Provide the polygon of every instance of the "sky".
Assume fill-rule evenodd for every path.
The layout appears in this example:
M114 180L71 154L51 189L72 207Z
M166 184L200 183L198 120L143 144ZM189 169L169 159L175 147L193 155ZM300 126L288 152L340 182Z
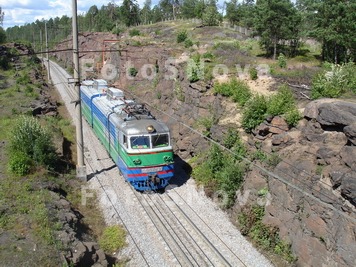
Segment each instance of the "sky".
M47 20L51 18L60 17L67 15L68 17L72 17L72 0L0 0L0 6L5 14L3 24L4 29L15 26L20 26L40 20ZM89 1L85 0L77 0L77 7L78 15L88 11L91 6L96 5L100 9L104 5L106 5L110 2L114 2L120 6L123 0L93 0ZM138 4L142 7L145 0L137 0ZM152 0L152 4L157 4L160 0ZM224 0L219 0L218 3L223 3Z
M47 20L51 18L60 17L67 15L68 17L72 17L72 0L0 0L0 6L5 14L3 24L4 29L15 26L21 26L27 23L31 23L41 19ZM93 0L89 1L85 0L77 0L77 7L78 15L88 11L91 6L96 5L100 9L102 5L107 5L110 1L108 0ZM117 1L111 1L119 5L121 4L122 0L115 0ZM143 3L144 0L139 0L138 3Z

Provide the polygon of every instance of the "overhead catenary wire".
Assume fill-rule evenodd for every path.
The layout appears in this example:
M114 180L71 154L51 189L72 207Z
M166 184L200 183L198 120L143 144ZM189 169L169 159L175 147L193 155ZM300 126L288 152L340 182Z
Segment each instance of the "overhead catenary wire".
M234 152L213 139L206 136L197 130L186 124L177 118L160 109L155 106L152 106L147 103L145 103L152 108L158 111L179 123L191 131L212 143L218 146L223 150L227 151L240 159L245 162L249 163L269 176L274 178L282 182L297 191L305 195L326 207L331 209L335 212L349 219L354 223L356 223L356 218L353 217L337 209L330 204L324 202L310 193L300 188L279 175L276 174L268 170L264 167L257 164L249 159ZM145 102L139 97L130 91L129 93L133 95L136 98L143 102ZM331 200L327 195L323 195ZM319 195L321 193L316 191ZM296 179L300 182L303 183L303 182ZM289 174L283 173L287 175ZM295 178L297 177L292 177Z

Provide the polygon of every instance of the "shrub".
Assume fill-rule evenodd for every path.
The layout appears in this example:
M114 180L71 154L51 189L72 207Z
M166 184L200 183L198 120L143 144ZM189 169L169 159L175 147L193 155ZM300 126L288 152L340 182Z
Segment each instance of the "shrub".
M130 67L129 70L129 74L131 77L135 77L138 73L138 70L134 67Z
M213 59L214 55L210 52L207 52L203 54L202 57L205 58L209 59Z
M242 126L245 130L246 132L250 132L257 126L261 123L262 123L265 118L267 110L267 102L266 98L262 95L256 95L246 103L242 116Z
M303 117L297 108L294 108L290 110L284 115L285 120L290 127L295 127L298 123Z
M255 205L255 206L244 208L237 218L241 228L241 232L243 235L247 235L257 243L261 247L265 250L273 252L276 254L281 256L290 263L294 262L297 258L293 256L291 249L291 245L280 239L279 234L277 228L272 228L265 225L262 222L265 212L264 206Z
M258 73L256 68L254 67L253 67L249 69L249 73L251 81L252 80L257 80L258 76Z
M201 55L197 54L193 56L192 60L190 60L188 61L187 70L187 77L189 81L190 82L192 83L198 81L202 78L204 77L204 69L200 61L200 56Z
M294 108L296 106L293 94L292 92L287 85L284 85L279 88L277 94L271 96L268 100L267 106L268 104L267 113L270 115L275 116L283 114Z
M26 154L22 152L18 151L15 152L10 155L9 166L9 171L16 175L21 176L28 174L29 174L33 166L33 162L30 157Z
M140 31L137 29L133 29L129 31L129 35L132 37L135 36L139 36L140 35Z
M246 82L238 80L239 79L233 78L235 79L231 79L229 82L223 83L217 83L214 87L214 92L222 95L228 97L232 97L232 100L242 106L244 106L249 99L251 98L252 94L250 89Z
M181 43L185 41L187 38L187 31L185 30L181 30L183 31L178 32L177 37L177 43Z
M213 194L217 194L223 199L222 206L224 208L229 208L234 204L236 191L241 186L246 168L245 166L236 155L243 156L246 150L237 132L231 129L230 129L225 138L225 145L232 148L231 149L234 153L223 151L219 146L215 144L210 147L209 151L200 157L201 164L198 164L193 170L193 176L197 181L200 184L204 185L206 190L210 191Z
M327 97L334 98L338 97L347 92L356 93L356 69L355 64L353 62L340 65L331 64L330 69L323 72L317 75L316 76L313 81L311 95L314 100L321 97Z
M29 163L25 157L32 158L34 163L41 165L47 168L52 168L57 160L57 155L55 152L55 148L53 144L51 136L46 129L42 127L37 119L31 117L21 116L15 123L14 127L12 131L12 136L10 140L10 157L14 156L15 162L24 162ZM10 169L14 169L14 168L10 166Z
M191 39L186 39L184 42L184 44L185 48L189 48L189 47L193 46L193 43Z
M278 57L278 63L279 67L284 68L286 68L287 64L286 58L283 53L280 53Z
M126 233L123 228L118 225L113 225L115 226L110 226L104 229L102 236L99 239L99 243L101 247L105 252L109 253L113 253L118 250L121 249L126 246Z

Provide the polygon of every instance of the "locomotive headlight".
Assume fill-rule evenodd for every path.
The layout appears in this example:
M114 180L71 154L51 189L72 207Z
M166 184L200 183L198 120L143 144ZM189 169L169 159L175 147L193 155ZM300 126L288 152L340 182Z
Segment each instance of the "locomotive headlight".
M140 165L141 164L141 160L139 159L134 159L133 162L135 165Z
M173 161L171 156L165 156L163 157L164 161L168 163L168 162L172 162Z
M152 133L156 130L155 129L152 125L148 125L146 129L147 129L148 133Z

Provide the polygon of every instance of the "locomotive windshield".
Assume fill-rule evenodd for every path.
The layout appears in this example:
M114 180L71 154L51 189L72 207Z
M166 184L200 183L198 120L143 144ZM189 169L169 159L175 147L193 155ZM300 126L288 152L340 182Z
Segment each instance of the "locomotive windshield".
M169 139L167 134L161 134L157 135L152 135L152 146L153 148L164 147L169 145Z
M131 136L130 139L130 144L132 149L144 149L157 148L169 146L169 135L167 134L154 134L156 135L146 136Z
M131 148L136 149L145 149L150 148L150 143L149 136L135 136L130 138L131 146Z

